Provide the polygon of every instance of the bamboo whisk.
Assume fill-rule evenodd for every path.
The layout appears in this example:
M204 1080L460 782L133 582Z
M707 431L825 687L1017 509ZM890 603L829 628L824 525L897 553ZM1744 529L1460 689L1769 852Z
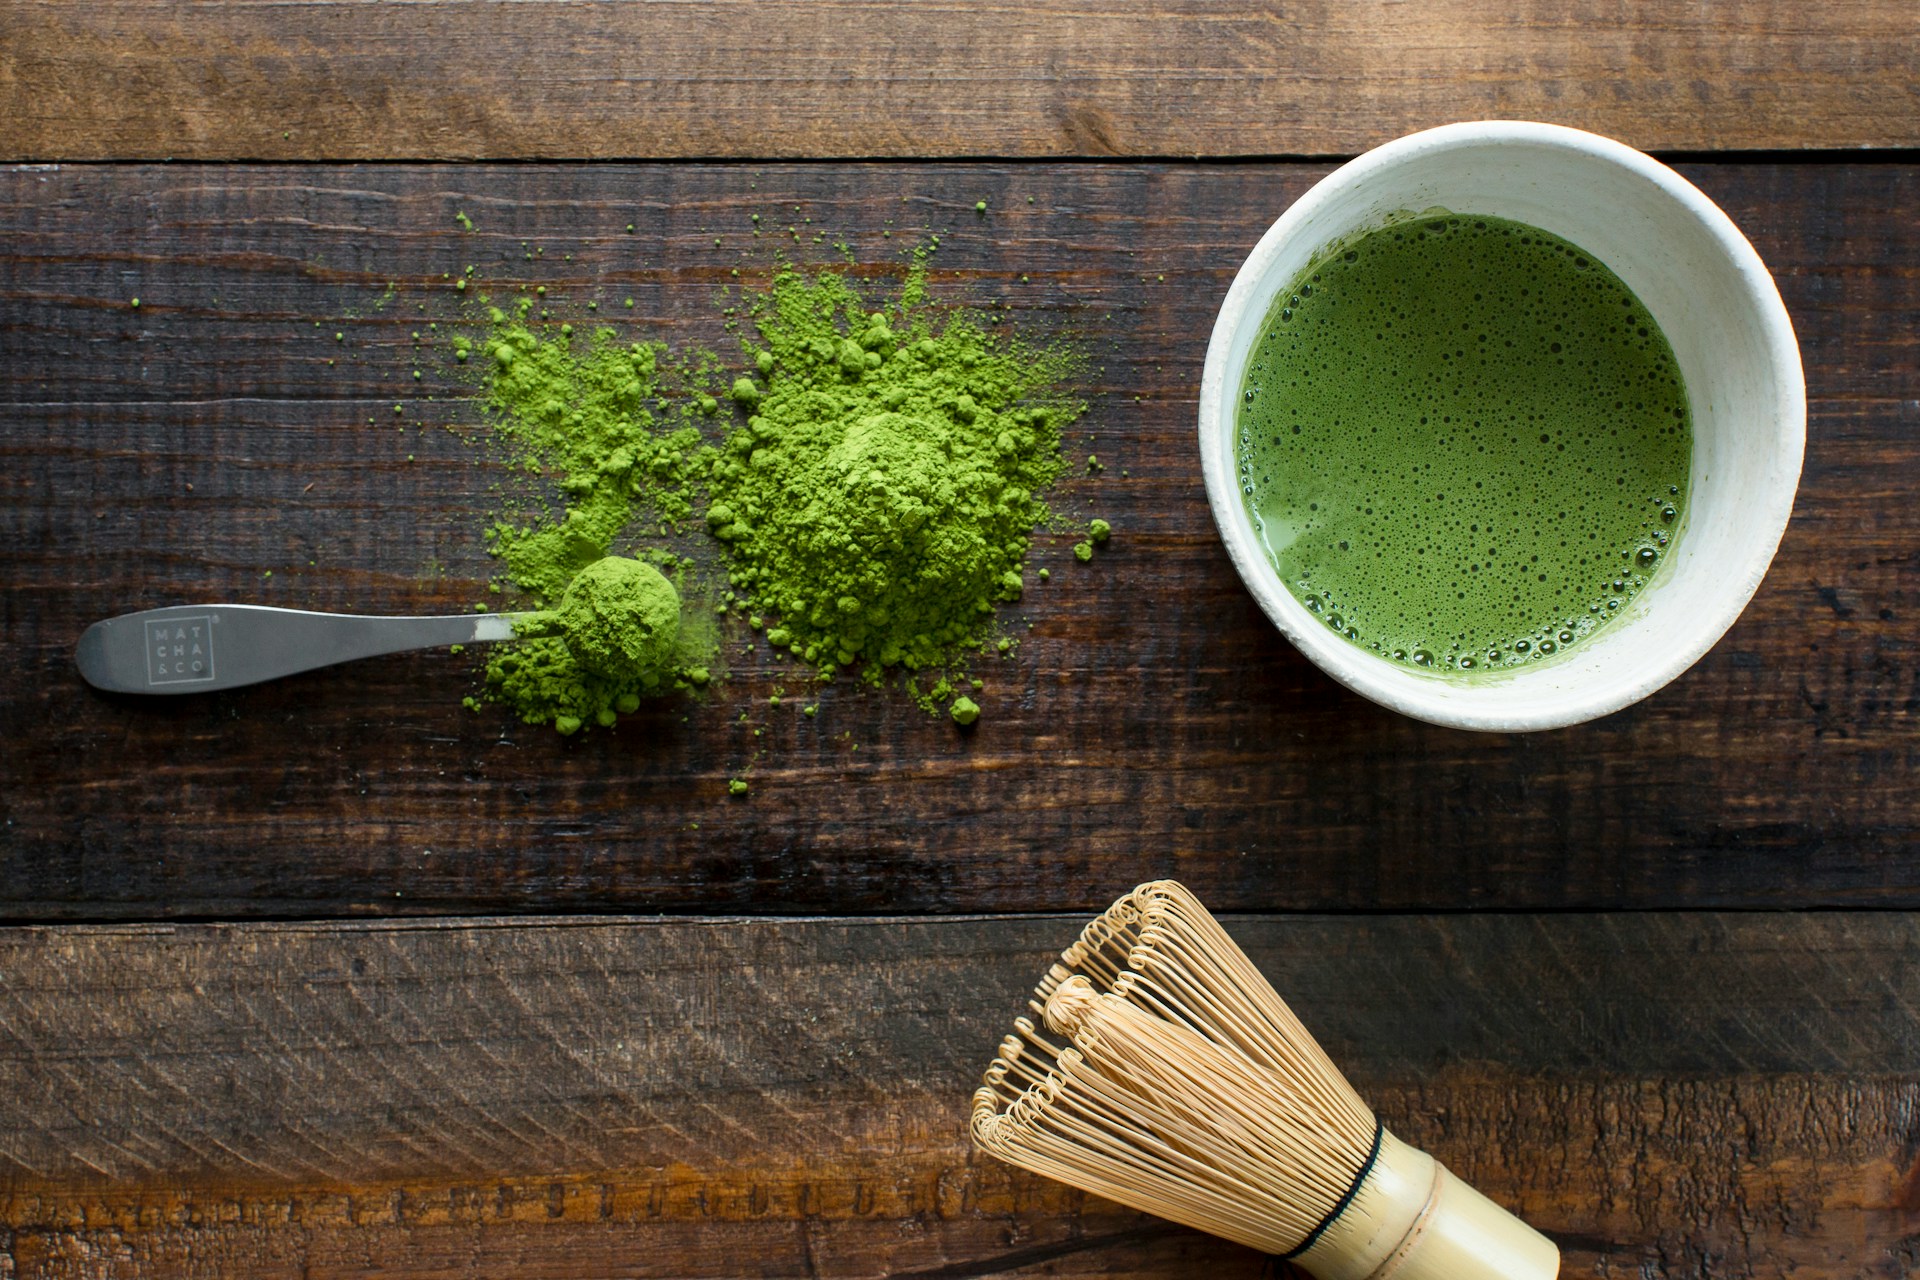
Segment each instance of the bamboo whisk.
M1324 1280L1548 1280L1559 1271L1556 1246L1418 1151L1389 1134L1276 992L1193 895L1172 881L1144 884L1090 923L1042 979L1029 1006L1064 1044L1052 1041L1033 1018L1018 1017L974 1097L971 1131L977 1146L1001 1159L1102 1196L1293 1260Z

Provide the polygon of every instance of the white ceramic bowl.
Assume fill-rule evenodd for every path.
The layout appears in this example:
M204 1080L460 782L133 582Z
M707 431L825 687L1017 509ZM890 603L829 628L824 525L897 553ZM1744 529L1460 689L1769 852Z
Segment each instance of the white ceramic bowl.
M1768 271L1748 241L1716 205L1673 170L1624 145L1583 131L1541 124L1497 121L1454 124L1403 137L1351 161L1314 186L1266 232L1238 273L1222 305L1208 350L1200 393L1199 438L1211 508L1233 562L1261 607L1293 644L1333 678L1384 706L1435 724L1485 731L1541 730L1579 723L1623 708L1667 684L1703 656L1734 622L1764 577L1790 515L1805 449L1804 376L1791 323ZM1694 438L1689 499L1671 549L1646 587L1605 628L1550 659L1484 672L1425 673L1350 644L1307 610L1284 586L1257 535L1236 477L1235 420L1245 369L1278 294L1297 278L1316 251L1400 214L1434 209L1492 215L1540 226L1589 251L1618 275L1654 315L1673 347L1691 404Z

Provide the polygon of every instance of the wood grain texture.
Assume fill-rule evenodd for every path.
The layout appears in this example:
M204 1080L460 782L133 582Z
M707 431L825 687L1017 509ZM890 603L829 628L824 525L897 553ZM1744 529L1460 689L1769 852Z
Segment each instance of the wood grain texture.
M1913 787L1920 686L1920 425L1913 316L1920 307L1919 171L1907 165L1700 166L1686 170L1749 231L1777 275L1805 351L1812 413L1797 513L1768 579L1740 622L1696 669L1642 704L1589 726L1534 736L1465 735L1410 722L1342 691L1296 653L1251 604L1213 533L1193 448L1194 390L1215 305L1247 247L1324 166L19 168L0 175L0 643L0 914L19 919L549 910L922 911L1094 909L1137 880L1178 873L1220 909L1920 905L1920 792ZM731 635L732 678L701 703L668 705L575 741L460 708L472 661L432 653L374 661L227 695L156 702L95 695L73 673L70 647L87 622L138 607L216 598L396 614L464 609L491 572L482 537L505 473L452 430L478 420L441 339L460 314L445 275L476 263L490 288L541 282L556 320L615 317L624 332L735 351L716 300L723 285L764 278L774 248L819 261L844 236L877 289L897 279L905 247L926 227L945 232L934 265L939 295L1004 308L1025 331L1075 340L1091 354L1090 412L1069 446L1109 465L1062 488L1062 509L1112 518L1116 540L1089 566L1071 559L1072 534L1043 536L1034 559L1055 575L1008 616L1022 646L984 665L986 717L967 734L889 691L825 686L816 719L800 715L802 672Z
M1538 119L1593 129L1647 149L1907 147L1920 142L1920 20L1906 0L1722 0L1681 6L1602 0L1382 0L1252 4L1199 1L987 4L811 0L805 3L410 3L148 3L143 0L9 0L0 6L0 154L17 159L366 159L1347 155L1422 126L1483 117Z
M992 1275L1040 1267L1052 1274L1260 1275L1259 1258L975 1157L964 1142L965 1104L975 1078L1047 958L1079 928L1075 918L994 920L564 921L7 929L0 933L0 1259L10 1277L242 1274L260 1276ZM1920 919L1907 914L1237 918L1228 924L1393 1128L1560 1240L1570 1276L1883 1278L1909 1274L1920 1253Z

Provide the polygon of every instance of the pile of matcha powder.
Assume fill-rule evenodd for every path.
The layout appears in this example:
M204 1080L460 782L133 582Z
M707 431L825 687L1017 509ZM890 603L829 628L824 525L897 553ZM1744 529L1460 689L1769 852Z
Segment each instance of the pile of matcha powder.
M1050 515L1040 494L1062 473L1061 431L1085 410L1069 389L1081 362L1069 348L1033 345L928 299L924 256L917 257L895 299L872 307L844 274L783 269L745 302L753 333L742 345L751 368L730 379L710 356L674 362L664 347L620 343L610 329L577 336L569 326L529 326L525 303L511 316L495 308L482 343L456 342L456 356L480 358L493 433L521 469L555 481L566 509L533 522L496 524L490 542L509 579L542 614L530 637L495 649L486 668L487 693L533 723L552 723L564 733L613 721L651 695L707 684L718 635L715 619L732 613L826 679L853 665L874 684L896 669L934 674L932 689L915 694L930 708L952 696L969 659L993 643L997 605L1021 597L1032 534ZM605 565L618 544L683 533L703 526L719 544L725 583L712 582L707 600L680 608L680 626L664 641L665 613L642 661L601 661L563 615ZM669 575L686 587L697 561L655 549L648 588L659 610ZM948 709L964 724L980 712L963 694Z
M924 273L914 274L898 304L869 312L844 277L783 272L757 306L756 377L740 377L729 394L749 415L729 436L712 470L707 523L730 550L731 586L776 620L766 638L826 673L863 658L870 680L895 664L914 669L948 667L986 641L997 602L1019 599L1031 533L1048 513L1038 494L1063 468L1058 431L1081 411L1052 392L1069 370L1070 356L995 341L966 314L949 314L937 332L925 306Z

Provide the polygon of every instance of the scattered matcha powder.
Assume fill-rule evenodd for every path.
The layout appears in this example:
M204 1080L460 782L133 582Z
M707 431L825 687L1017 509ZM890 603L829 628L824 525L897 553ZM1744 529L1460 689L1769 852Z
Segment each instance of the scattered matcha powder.
M522 470L555 476L569 506L562 520L542 526L497 525L490 533L494 553L504 560L509 576L541 605L559 598L576 571L605 555L612 540L631 522L643 497L670 526L691 516L693 487L704 467L702 442L695 428L662 431L647 406L656 394L660 348L645 343L620 344L611 328L596 331L583 346L571 335L543 338L495 308L491 312L494 328L483 349L489 362L487 396L496 435L505 441Z

